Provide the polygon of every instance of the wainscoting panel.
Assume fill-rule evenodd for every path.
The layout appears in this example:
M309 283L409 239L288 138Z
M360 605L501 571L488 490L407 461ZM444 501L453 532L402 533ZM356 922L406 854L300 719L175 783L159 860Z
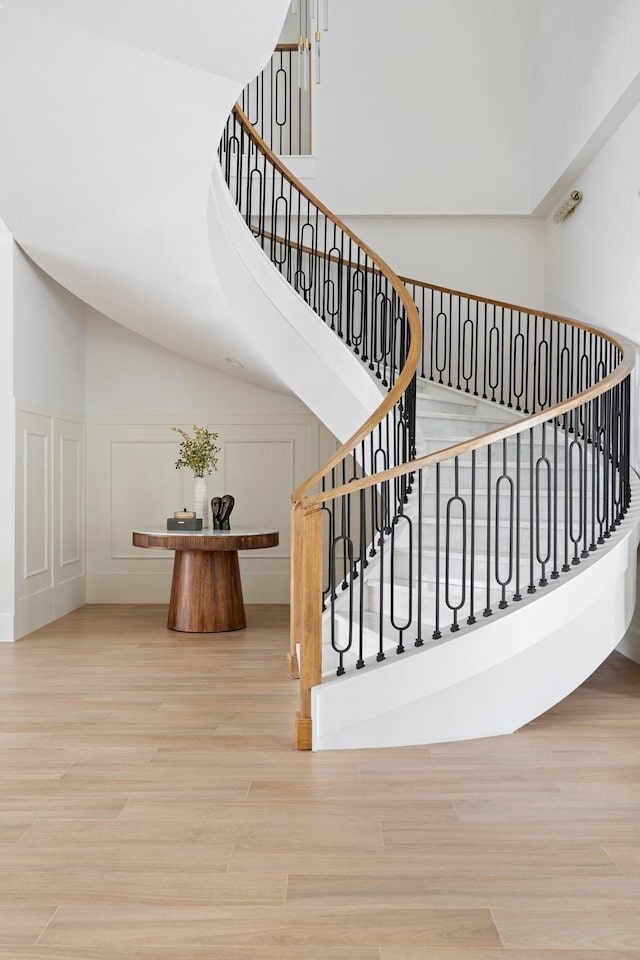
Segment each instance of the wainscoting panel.
M52 569L50 551L51 479L50 453L52 444L52 422L49 418L26 413L21 427L22 453L22 515L23 519L22 542L22 568L23 596L38 592L52 585Z
M148 527L166 528L166 519L179 509L192 506L193 479L190 470L175 470L180 439L170 431L174 423L190 431L194 423L202 424L218 434L219 457L218 470L208 478L209 498L229 493L237 499L231 519L232 528L251 527L279 529L280 546L270 550L248 551L239 556L245 602L288 603L289 586L290 494L320 463L322 427L312 415L268 418L229 417L218 419L209 413L196 415L187 422L156 417L144 422L130 418L93 419L88 422L88 512L88 602L127 603L168 602L173 560L173 553L132 547L132 530ZM322 436L322 453L327 441Z
M20 637L83 604L86 598L84 532L84 425L82 420L62 416L56 412L30 408L19 403L16 412L16 604L15 637Z
M58 505L58 518L57 541L59 550L58 561L55 571L57 583L85 575L84 524L85 467L84 462L84 425L78 422L58 419L54 423L55 444L58 452L58 468L55 474L55 500Z
M110 468L111 488L108 508L101 489L95 505L99 510L101 505L104 509L102 520L106 522L110 517L110 556L112 560L132 559L136 561L140 560L140 550L132 546L131 533L135 527L151 527L165 525L167 517L184 505L185 494L189 500L190 492L184 492L189 480L183 471L177 471L174 466L178 453L178 443L171 439L146 440L133 437L125 439L112 439L110 447ZM163 557L163 551L151 551L149 555Z

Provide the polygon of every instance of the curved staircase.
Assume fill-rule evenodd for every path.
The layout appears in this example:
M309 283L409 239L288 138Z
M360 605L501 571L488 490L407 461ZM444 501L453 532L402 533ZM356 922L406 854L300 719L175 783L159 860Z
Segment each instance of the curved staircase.
M410 280L400 280L283 166L237 106L219 148L225 177L247 227L276 270L388 393L378 408L329 461L293 494L291 676L300 676L301 694L295 740L299 748L327 749L402 745L509 733L540 714L577 687L618 644L630 623L635 602L635 565L640 526L629 463L629 400L634 351L625 340L567 319Z

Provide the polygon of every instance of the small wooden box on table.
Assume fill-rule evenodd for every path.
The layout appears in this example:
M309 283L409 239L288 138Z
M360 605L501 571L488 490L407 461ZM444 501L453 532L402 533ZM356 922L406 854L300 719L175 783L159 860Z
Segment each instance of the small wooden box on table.
M217 633L243 629L246 623L238 558L238 550L259 549L277 546L279 541L279 531L269 530L240 529L231 531L176 532L158 528L133 531L133 545L138 547L171 550L175 551L172 583L167 624L170 629L183 632Z

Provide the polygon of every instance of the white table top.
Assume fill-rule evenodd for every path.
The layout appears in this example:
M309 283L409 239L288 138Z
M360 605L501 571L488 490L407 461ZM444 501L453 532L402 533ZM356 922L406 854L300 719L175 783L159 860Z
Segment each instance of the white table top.
M210 528L197 531L177 529L178 530L167 530L166 527L153 527L149 528L134 528L133 533L145 535L176 537L182 536L189 537L232 537L266 535L270 535L279 533L279 531L273 528L234 528L230 530L214 530Z

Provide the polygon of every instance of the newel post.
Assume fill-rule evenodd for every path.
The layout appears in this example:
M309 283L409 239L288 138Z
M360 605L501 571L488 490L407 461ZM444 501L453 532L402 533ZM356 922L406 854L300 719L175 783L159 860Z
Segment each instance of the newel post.
M296 582L292 594L294 609L292 613L292 644L299 644L300 654L300 707L296 716L294 746L300 750L310 750L312 746L311 701L311 689L321 682L322 664L322 620L321 607L322 585L322 532L321 509L317 504L307 508L297 503L294 512L294 528L300 528L292 534L297 555L292 560L292 574Z
M301 505L298 501L293 507L291 518L290 559L290 648L287 657L287 674L290 679L296 679L300 678L297 648L301 635L302 597L302 578L300 573L302 556L302 543L303 513Z

